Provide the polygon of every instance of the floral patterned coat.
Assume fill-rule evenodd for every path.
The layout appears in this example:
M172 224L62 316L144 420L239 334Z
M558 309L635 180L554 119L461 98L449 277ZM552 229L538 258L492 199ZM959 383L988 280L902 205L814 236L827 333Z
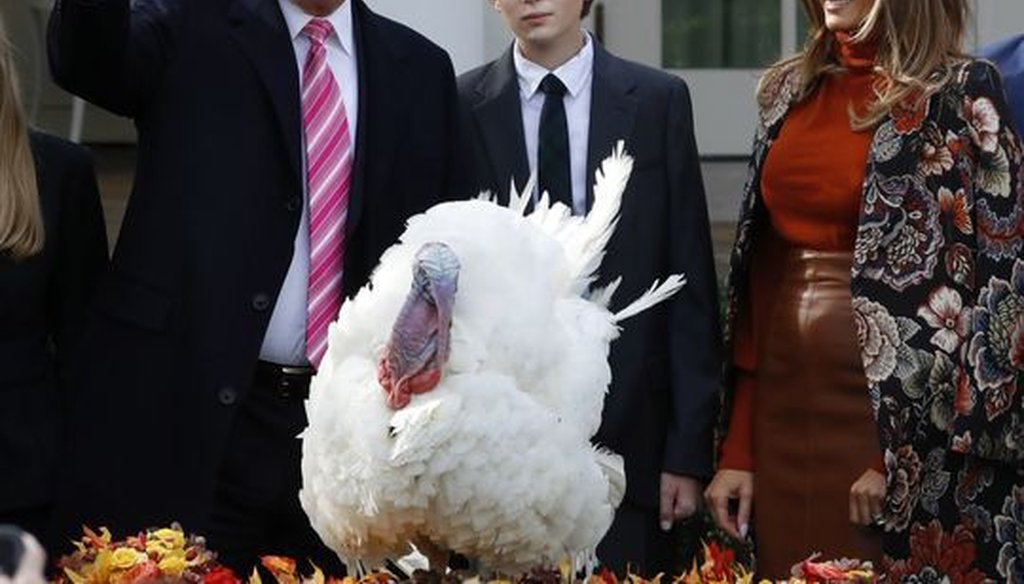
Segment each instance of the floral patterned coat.
M982 60L958 63L952 80L918 107L899 108L877 126L869 153L854 254L851 288L859 345L868 383L864 396L872 401L888 469L900 467L896 459L908 448L924 453L936 447L1016 465L1024 460L1024 413L1020 391L1024 358L1024 177L1021 141L1012 129L1000 78L994 66ZM725 338L731 348L735 321L746 292L751 253L758 226L766 217L760 191L762 166L793 102L798 80L796 71L775 73L763 101L731 264ZM731 362L726 364L722 432L726 430L735 378ZM939 435L946 444L934 444Z

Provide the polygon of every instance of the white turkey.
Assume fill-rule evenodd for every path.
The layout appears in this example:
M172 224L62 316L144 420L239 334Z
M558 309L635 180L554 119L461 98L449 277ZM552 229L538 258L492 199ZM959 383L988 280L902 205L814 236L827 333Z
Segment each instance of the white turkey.
M368 286L344 305L329 334L329 346L306 403L309 425L303 434L301 503L317 533L350 567L408 554L409 545L460 552L495 570L512 575L539 565L553 565L564 558L589 559L609 527L626 488L622 458L592 446L611 376L606 358L621 321L671 296L685 284L682 276L671 276L615 315L607 308L616 287L591 290L606 246L614 230L632 163L621 142L596 175L593 207L586 217L574 217L562 203L549 204L546 194L528 214L530 186L519 196L513 187L508 208L489 198L441 204L411 219L399 242L385 253Z

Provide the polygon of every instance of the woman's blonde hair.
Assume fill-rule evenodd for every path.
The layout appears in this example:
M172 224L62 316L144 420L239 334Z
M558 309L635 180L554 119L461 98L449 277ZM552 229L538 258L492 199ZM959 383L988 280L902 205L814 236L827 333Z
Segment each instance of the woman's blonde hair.
M43 248L44 232L33 154L30 147L28 124L19 99L19 91L13 59L12 49L2 17L0 17L0 256L8 255L18 261L39 253Z
M875 66L879 79L875 86L876 99L863 112L851 113L851 126L859 131L874 126L897 107L915 107L954 76L952 64L965 58L962 48L970 16L968 0L873 0L873 4L860 29L852 33L854 43L877 42L878 49ZM764 78L758 92L762 104L769 100L768 89L772 80L778 80L780 75L797 74L796 101L812 95L824 75L840 69L835 55L834 34L826 28L822 0L801 0L810 23L809 37L803 50L798 54L775 65Z

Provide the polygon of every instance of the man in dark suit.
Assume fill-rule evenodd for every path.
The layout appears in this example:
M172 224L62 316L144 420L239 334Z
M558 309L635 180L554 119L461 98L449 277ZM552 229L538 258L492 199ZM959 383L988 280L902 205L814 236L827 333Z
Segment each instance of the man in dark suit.
M596 441L624 455L628 485L626 498L597 554L603 563L622 573L628 563L646 575L669 569L673 560L672 524L694 515L701 497L701 483L712 471L712 430L720 346L716 286L705 197L691 117L691 103L686 85L676 77L612 56L580 27L591 2L582 0L492 0L495 9L502 14L517 40L501 58L458 78L466 163L476 169L465 190L488 189L507 198L510 178L522 185L536 172L541 189L570 206L576 213L584 213L591 203L594 173L617 140L623 139L636 164L624 197L621 219L600 271L605 279L624 277L618 300L636 297L652 279L683 272L689 283L671 303L631 321L611 349L613 380Z
M453 71L447 54L415 32L373 13L359 0L57 0L50 24L50 60L59 84L110 111L134 118L140 140L136 181L107 280L103 284L86 334L87 352L74 407L68 469L62 483L56 534L65 541L80 524L107 525L121 533L176 520L192 532L205 533L229 565L246 574L259 554L276 553L311 559L333 573L343 568L312 531L298 503L300 442L296 437L306 424L303 403L310 377L325 350L327 326L343 300L364 285L383 251L397 239L407 218L448 196L458 115Z
M982 49L981 56L994 62L999 69L1003 77L1003 83L1018 133L1024 132L1024 35L1019 35L1000 41Z

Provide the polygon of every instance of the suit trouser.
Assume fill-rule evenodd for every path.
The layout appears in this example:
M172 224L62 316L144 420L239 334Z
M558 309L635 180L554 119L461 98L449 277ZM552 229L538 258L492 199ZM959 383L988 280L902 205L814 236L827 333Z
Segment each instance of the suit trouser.
M660 573L668 575L677 574L685 559L680 556L680 525L668 532L661 530L659 523L659 513L657 508L640 506L626 500L618 509L612 525L599 546L597 554L602 566L608 568L620 576L624 576L628 569L630 573L647 577L652 577Z
M302 396L280 397L269 388L256 385L239 408L229 435L210 518L208 538L212 549L218 552L220 560L244 579L263 555L279 555L293 557L303 566L303 560L311 561L330 575L344 575L345 568L336 555L322 544L297 500L301 481L301 442L297 436L307 425Z

